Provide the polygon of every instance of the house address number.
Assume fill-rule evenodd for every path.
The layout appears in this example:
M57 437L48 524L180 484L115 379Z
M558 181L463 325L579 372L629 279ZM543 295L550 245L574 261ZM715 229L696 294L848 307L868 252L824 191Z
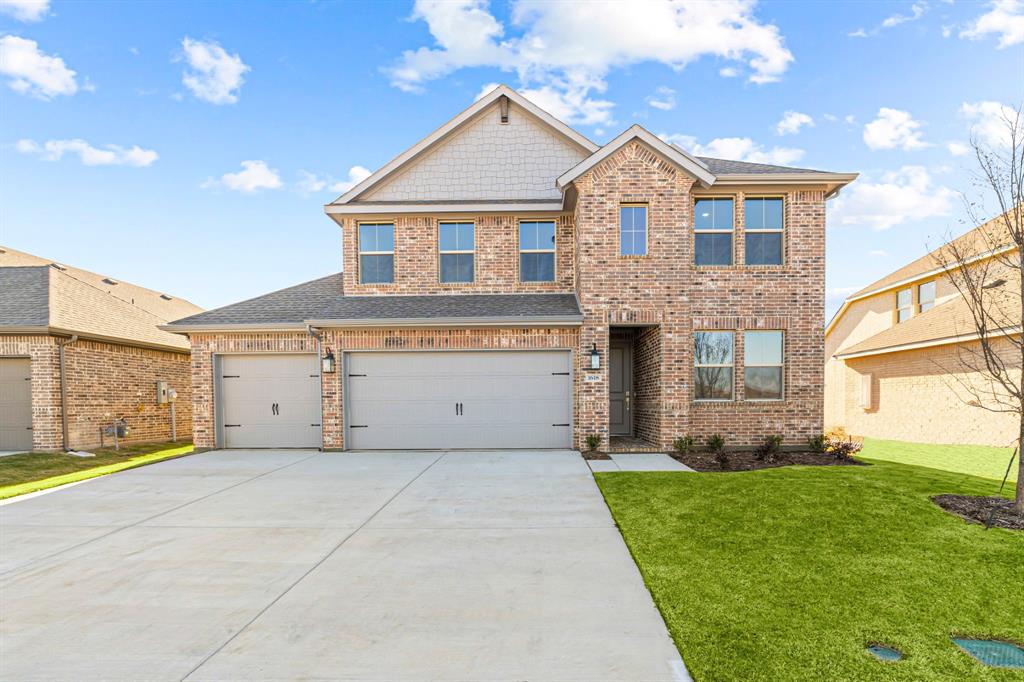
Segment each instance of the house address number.
M598 382L602 380L602 375L598 374L586 374L584 380L586 382Z

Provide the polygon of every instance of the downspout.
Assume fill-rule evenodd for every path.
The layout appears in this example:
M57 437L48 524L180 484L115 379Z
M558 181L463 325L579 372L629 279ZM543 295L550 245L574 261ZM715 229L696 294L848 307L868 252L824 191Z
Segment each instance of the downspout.
M79 337L77 334L64 341L57 343L59 359L60 385L61 418L62 424L62 445L65 452L70 451L69 442L68 422L67 413L67 389L65 365L65 352L64 347L77 341Z
M323 358L322 347L322 339L321 332L310 325L306 324L306 332L315 339L317 344L317 358L318 372L320 379L320 385L321 443L320 449L322 453L325 449L324 428L324 399L323 395L324 383L322 356Z

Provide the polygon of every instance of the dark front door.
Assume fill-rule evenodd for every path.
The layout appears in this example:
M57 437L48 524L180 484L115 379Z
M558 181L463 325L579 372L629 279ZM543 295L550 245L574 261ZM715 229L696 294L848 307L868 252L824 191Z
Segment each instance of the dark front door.
M610 344L609 357L609 364L610 434L615 435L632 435L632 415L631 411L632 389L632 346L627 342L614 342Z

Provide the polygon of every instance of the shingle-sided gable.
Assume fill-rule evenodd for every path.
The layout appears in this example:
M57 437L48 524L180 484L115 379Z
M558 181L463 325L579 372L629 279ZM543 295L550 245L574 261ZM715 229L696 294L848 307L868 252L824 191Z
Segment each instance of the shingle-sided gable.
M491 200L517 201L545 199L558 200L561 194L555 185L555 179L588 155L588 151L573 143L514 103L508 104L508 123L501 123L501 103L495 103L397 174L359 197L359 201L430 201Z

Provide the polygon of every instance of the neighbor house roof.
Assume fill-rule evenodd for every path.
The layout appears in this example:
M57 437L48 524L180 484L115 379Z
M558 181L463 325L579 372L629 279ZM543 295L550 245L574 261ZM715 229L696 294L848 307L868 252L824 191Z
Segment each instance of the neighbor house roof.
M62 264L55 264L32 255L0 246L0 333L50 333L71 334L118 343L187 351L190 345L179 336L160 330L159 326L184 315L202 310L189 302L124 282Z
M574 294L493 294L344 296L342 292L342 274L338 273L235 304L202 313L164 326L166 330L182 333L236 329L298 329L309 325L314 327L463 325L470 326L506 324L515 325L575 325L582 322L582 314Z

